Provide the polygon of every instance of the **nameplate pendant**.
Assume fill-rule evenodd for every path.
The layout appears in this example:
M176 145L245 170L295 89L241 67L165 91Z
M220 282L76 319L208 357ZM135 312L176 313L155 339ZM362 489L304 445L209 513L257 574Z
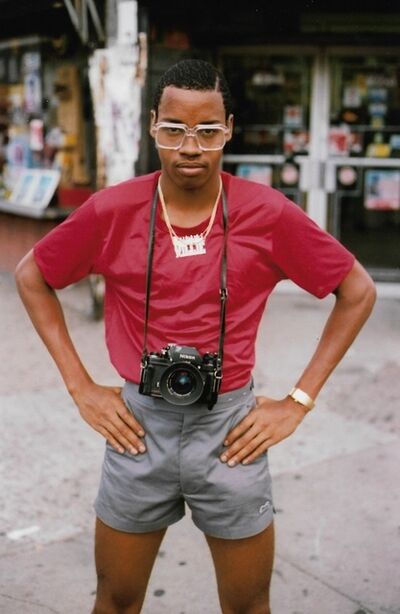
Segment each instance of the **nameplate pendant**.
M177 258L201 255L206 253L205 239L202 235L196 234L197 235L179 236L173 236L172 239L175 252Z

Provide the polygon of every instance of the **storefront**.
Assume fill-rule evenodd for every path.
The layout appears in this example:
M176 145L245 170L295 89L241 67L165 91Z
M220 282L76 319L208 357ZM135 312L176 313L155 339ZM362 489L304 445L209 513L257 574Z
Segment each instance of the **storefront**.
M88 75L88 57L99 37L99 26L95 31L82 6L83 32L78 32L79 23L73 23L73 6L70 7L71 19L64 2L46 2L42 0L20 6L7 0L1 0L2 15L0 49L0 270L12 271L19 259L42 236L84 201L96 188L96 142Z
M10 197L11 202L40 210L47 206L57 189L60 204L74 203L79 198L76 189L86 192L91 186L93 161L91 155L93 136L91 127L92 115L90 104L85 104L85 72L87 60L84 55L67 56L57 49L57 41L39 37L29 37L1 43L0 54L0 99L2 122L0 128L0 150L2 154L1 176L3 196Z
M151 35L148 110L154 83L166 67L183 57L200 57L215 62L224 72L231 87L235 106L235 135L224 156L224 168L236 174L273 185L304 208L316 221L340 239L379 280L400 281L400 52L396 44L400 30L400 14L394 14L391 4L383 2L369 13L351 12L351 1L342 7L337 2L323 14L299 8L288 14L274 3L264 9L249 1L247 9L218 6L196 23L182 21L182 13L159 14L151 2L141 3L147 7ZM140 170L154 169L158 161L149 141L143 150L149 152Z
M102 180L104 169L115 182L132 167L138 175L158 168L158 158L147 130L154 86L165 69L183 57L200 57L215 63L224 71L231 86L235 107L235 135L224 156L224 167L233 173L275 186L306 210L317 222L338 237L370 269L376 279L400 281L400 52L400 12L393 13L393 3L383 0L361 13L355 0L324 2L324 9L318 13L318 1L289 9L281 4L247 1L245 6L205 0L195 20L182 0L162 4L153 0L95 2L99 8L107 6L108 16L118 15L118 28L133 44L131 49L108 49L93 53L95 46L74 45L83 51L67 58L55 45L54 37L14 44L0 43L0 152L3 148L3 195L18 205L19 193L25 198L24 207L54 213L47 205L55 195L59 204L78 204L87 191L107 183ZM92 100L89 93L88 56L92 56ZM20 173L21 168L29 168L28 176ZM131 78L134 88L126 87ZM63 42L71 40L71 31Z
M349 247L378 279L395 278L400 262L400 53L397 49L307 48L259 48L244 49L233 48L220 50L220 63L231 85L237 108L235 138L224 160L226 168L238 174L273 185L307 209L308 213Z
M146 73L146 37L137 31L137 2L130 0L118 4L118 20L112 36L105 40L105 27L100 20L101 8L105 11L105 1L47 2L42 0L38 9L28 5L24 10L35 15L48 15L58 25L58 33L26 36L0 41L0 210L37 218L52 217L81 204L95 190L131 177L134 173L140 136L141 95ZM15 24L15 15L9 6L11 24ZM111 1L106 5L111 13L115 3ZM63 27L61 16L66 20Z

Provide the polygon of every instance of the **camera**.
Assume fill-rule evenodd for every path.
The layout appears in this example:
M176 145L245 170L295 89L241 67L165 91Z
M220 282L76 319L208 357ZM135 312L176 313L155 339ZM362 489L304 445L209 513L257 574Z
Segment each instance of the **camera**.
M160 397L172 404L181 405L190 405L197 402L207 404L210 410L216 402L221 383L221 370L218 354L214 353L205 353L202 357L196 348L174 344L169 344L159 352L152 352L143 356L141 366L141 376L139 390L140 394L156 397Z

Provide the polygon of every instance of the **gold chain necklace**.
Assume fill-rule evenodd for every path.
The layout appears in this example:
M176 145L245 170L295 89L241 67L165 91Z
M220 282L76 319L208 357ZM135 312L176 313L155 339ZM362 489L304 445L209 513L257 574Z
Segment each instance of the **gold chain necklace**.
M165 220L175 252L177 258L205 254L206 252L205 240L212 228L215 218L222 189L222 181L220 177L219 182L219 188L217 196L211 215L207 228L202 232L194 235L178 236L171 225L161 187L161 183L159 178L158 185L158 191Z

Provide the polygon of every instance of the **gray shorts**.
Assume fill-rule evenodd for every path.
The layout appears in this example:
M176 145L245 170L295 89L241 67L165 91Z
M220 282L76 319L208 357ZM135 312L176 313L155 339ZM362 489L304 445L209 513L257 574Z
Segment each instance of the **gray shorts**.
M139 394L137 385L126 382L122 395L125 403L145 429L146 453L135 456L127 452L120 454L107 443L98 496L94 505L97 515L106 525L121 531L139 533L163 529L179 520L185 515L185 501L191 511L193 521L200 530L211 536L229 539L243 538L259 533L271 523L273 516L272 496L267 452L248 465L238 465L231 468L220 461L225 435L255 406L255 398L250 384L240 389L220 395L217 403L210 412L205 405L175 406L163 400Z

